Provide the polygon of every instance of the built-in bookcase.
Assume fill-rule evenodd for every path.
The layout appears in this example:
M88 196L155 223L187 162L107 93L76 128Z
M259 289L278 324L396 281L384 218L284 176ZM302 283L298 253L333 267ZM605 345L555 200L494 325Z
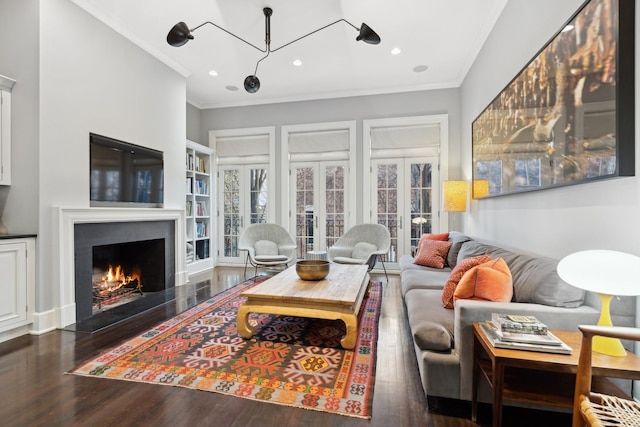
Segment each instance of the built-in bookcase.
M211 219L212 205L212 181L211 177L212 165L212 152L211 148L187 140L186 149L186 203L185 207L186 219L186 260L188 273L192 274L213 268L214 263L212 243L213 241L214 223Z

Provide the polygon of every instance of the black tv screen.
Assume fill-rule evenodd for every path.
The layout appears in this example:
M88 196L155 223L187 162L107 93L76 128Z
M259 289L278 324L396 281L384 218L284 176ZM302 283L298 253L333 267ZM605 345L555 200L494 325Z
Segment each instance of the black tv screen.
M92 206L128 205L133 204L149 207L158 207L163 205L163 152L143 147L96 134L90 133L90 200Z

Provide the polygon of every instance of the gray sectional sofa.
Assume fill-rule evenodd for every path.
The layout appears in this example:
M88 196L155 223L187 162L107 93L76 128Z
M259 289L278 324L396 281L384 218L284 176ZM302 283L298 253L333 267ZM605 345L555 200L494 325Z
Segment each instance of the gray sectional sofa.
M598 297L571 286L560 279L556 273L557 260L512 251L474 239L454 231L448 235L452 244L447 257L447 265L443 270L415 265L413 257L406 255L399 259L402 291L423 387L431 405L436 397L471 400L472 376L472 323L489 320L492 312L533 315L553 329L576 330L578 324L594 324L598 321L600 304ZM502 257L509 267L513 279L514 293L511 303L470 300L457 300L454 309L442 308L442 289L452 269L460 260L484 254L489 255L493 258ZM613 323L619 326L635 326L636 307L635 298L626 297L613 300L611 308ZM480 400L490 402L490 392L487 385L480 383Z

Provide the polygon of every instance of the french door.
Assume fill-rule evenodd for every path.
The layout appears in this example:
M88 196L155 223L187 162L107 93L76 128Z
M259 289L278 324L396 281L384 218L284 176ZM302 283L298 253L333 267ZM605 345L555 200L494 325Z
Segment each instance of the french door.
M297 257L301 259L305 258L305 254L310 251L325 250L332 245L345 232L345 225L348 219L347 205L348 195L347 177L348 161L323 161L321 162L303 162L291 164L291 175L290 206L292 207L290 229L294 231L297 248Z
M402 254L411 254L411 248L416 246L421 235L439 229L438 203L439 195L437 158L374 159L371 163L371 222L375 222L385 225L389 229L391 236L391 248L384 261L391 264L395 264Z
M244 262L245 252L238 251L238 240L245 227L254 223L265 223L272 220L267 215L268 200L269 196L267 175L268 165L261 164L259 165L231 165L219 167L218 214L219 224L218 222L219 237L218 246L219 250L218 261L222 263L239 263Z

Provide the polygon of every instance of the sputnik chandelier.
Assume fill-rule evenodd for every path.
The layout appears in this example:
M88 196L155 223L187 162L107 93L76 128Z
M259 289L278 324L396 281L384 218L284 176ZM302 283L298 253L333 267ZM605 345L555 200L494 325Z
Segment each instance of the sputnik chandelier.
M270 44L270 18L273 13L272 8L266 7L262 10L265 16L265 49L260 48L238 36L212 22L207 21L191 29L184 22L180 22L171 29L167 36L167 42L172 46L179 47L194 39L192 32L207 24L212 25L241 41L266 54L265 56L258 60L253 74L246 77L244 81L244 88L249 93L254 93L258 91L260 87L260 82L257 76L258 67L261 61L267 58L270 54L305 38L313 34L340 22L345 22L359 32L356 41L362 41L369 44L379 44L381 40L377 33L364 23L359 28L344 19L340 19L315 30L283 45L275 49L271 49Z

